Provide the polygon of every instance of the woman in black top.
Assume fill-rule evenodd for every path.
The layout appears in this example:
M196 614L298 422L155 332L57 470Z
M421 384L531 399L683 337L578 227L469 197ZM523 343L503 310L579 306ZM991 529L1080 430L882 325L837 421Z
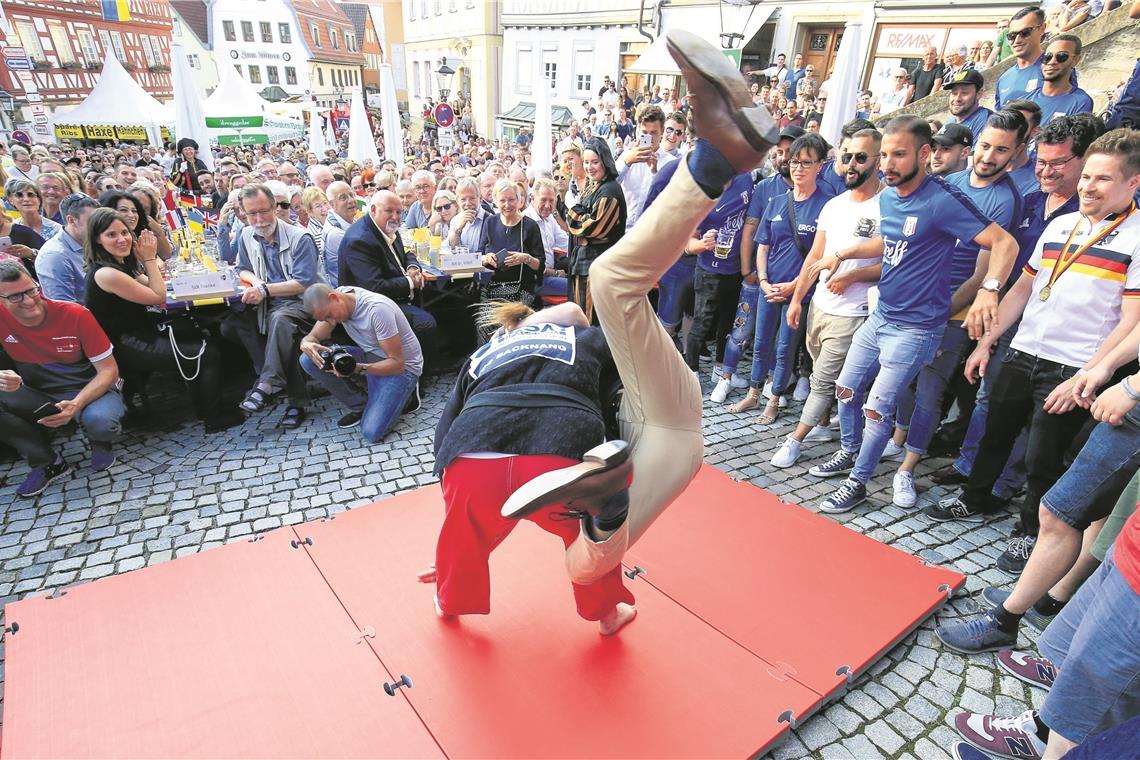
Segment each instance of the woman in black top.
M220 353L190 319L164 319L147 307L164 306L167 300L166 286L157 261L157 242L153 233L146 229L136 238L122 217L113 210L104 208L94 211L88 220L85 247L87 305L115 346L115 356L125 376L177 370L188 384L200 416L204 420L207 432L215 432L241 423L245 418L222 400L222 366Z
M482 296L490 300L517 301L529 305L534 302L536 289L541 285L544 266L544 251L540 229L535 221L522 215L523 204L519 187L508 178L497 180L492 194L499 209L499 214L487 217L482 227L479 250L485 251L481 261L485 267L496 270L492 282L484 286ZM502 251L506 251L501 260L498 253Z
M567 211L566 220L570 241L570 253L559 266L568 272L568 297L582 308L593 324L597 323L588 289L588 273L591 263L617 242L625 232L627 213L624 193L618 181L615 163L606 142L599 138L591 138L586 143L583 152L583 161L588 179L586 189L576 205Z
M197 142L189 138L183 138L178 141L176 148L179 155L173 165L170 178L173 184L181 191L196 194L203 194L197 177L198 173L207 171L207 165L197 155L199 148Z

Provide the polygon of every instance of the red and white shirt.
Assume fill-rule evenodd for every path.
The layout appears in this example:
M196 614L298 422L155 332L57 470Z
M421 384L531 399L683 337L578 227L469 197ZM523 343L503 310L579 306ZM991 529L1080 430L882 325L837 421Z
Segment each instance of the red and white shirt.
M72 365L88 362L97 362L112 355L112 344L92 313L81 304L43 299L47 314L45 321L38 326L28 327L19 323L7 309L0 309L0 347L16 364L51 365Z

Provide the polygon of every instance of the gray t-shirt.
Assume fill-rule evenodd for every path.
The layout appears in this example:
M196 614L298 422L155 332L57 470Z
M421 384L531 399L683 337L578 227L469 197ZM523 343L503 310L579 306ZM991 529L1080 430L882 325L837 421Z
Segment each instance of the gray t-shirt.
M405 362L405 371L419 377L423 370L423 357L420 344L412 329L408 320L398 305L388 297L359 288L345 287L337 288L338 292L354 294L357 302L350 319L342 323L353 342L367 353L387 359L386 353L380 348L380 342L396 335L400 336Z

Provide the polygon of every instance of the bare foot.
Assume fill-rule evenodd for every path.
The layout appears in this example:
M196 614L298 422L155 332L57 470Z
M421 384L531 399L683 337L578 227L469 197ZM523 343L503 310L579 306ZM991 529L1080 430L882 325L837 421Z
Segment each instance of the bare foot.
M760 394L758 390L750 388L745 398L729 406L729 411L735 413L751 410L759 406Z
M418 582L427 584L430 583L436 583L437 579L437 574L436 567L433 565L427 570L417 573L417 578Z
M637 610L635 606L625 603L618 603L613 610L602 618L599 622L599 634L608 636L615 634L627 624L633 621L637 614Z
M448 621L456 619L457 616L445 613L442 609L439 602L438 595L434 595L434 609L437 616L442 620L446 620Z

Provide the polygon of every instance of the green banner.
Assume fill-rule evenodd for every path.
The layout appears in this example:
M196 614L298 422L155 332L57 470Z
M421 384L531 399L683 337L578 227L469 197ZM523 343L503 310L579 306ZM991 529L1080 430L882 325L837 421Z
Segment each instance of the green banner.
M263 127L264 116L238 116L236 117L205 117L207 127L214 128L224 128L241 129L255 127Z
M722 49L722 53L735 64L735 66L739 69L741 65L742 55L742 49Z
M265 144L269 142L269 138L267 134L263 133L245 133L241 134L225 134L217 136L217 143L224 146L229 145L246 145Z

